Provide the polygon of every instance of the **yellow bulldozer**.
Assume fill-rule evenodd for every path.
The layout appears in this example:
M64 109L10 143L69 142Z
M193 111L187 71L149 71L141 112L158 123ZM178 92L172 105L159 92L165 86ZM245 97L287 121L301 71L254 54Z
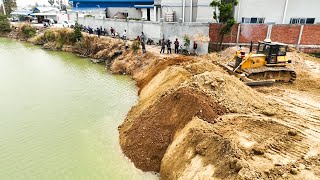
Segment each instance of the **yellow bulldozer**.
M287 56L288 45L283 43L273 42L269 39L258 42L257 52L252 52L253 45L251 42L250 52L246 54L241 48L237 51L234 57L224 66L228 71L230 73L238 77L248 85L251 86L270 85L276 82L282 82L291 83L295 81L297 75L295 71L287 66L291 61Z

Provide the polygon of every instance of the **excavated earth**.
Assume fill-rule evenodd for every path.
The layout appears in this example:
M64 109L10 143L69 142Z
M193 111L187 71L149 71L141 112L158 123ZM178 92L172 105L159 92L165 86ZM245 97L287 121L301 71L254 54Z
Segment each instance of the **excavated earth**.
M121 41L108 38L99 39L86 34L83 43L84 47L72 47L64 44L62 50L105 61L113 73L131 75L136 81L139 88L139 102L129 112L123 124L119 126L120 144L125 155L141 170L159 172L161 179L295 179L320 179L320 59L302 53L294 52L287 53L293 61L292 66L298 74L297 80L292 84L276 84L270 87L251 88L243 84L239 79L230 75L218 65L227 63L235 53L236 48L230 48L218 54L214 53L208 55L196 57L155 55L156 50L152 48L150 53L142 54L141 52L125 51ZM54 48L48 42L42 47ZM116 55L119 50L123 51L121 55Z
M153 54L131 54L131 58L124 54L116 58L110 69L117 73L130 73L137 82L139 89L139 103L132 108L123 124L119 126L120 138L120 144L125 155L130 158L136 167L145 171L160 172L160 179L320 179L320 60L302 53L292 52L288 54L294 62L292 65L298 73L297 81L293 84L277 84L271 87L250 88L215 64L222 64L227 62L234 53L235 48L230 48L219 54L212 54L196 57L159 57Z

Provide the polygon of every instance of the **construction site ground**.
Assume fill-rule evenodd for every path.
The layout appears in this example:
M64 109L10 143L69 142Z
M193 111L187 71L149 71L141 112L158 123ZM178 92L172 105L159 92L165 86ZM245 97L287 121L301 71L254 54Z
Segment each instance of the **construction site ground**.
M293 61L292 66L297 73L297 80L292 84L276 84L272 86L251 88L247 86L237 78L228 74L219 64L226 64L234 55L237 48L229 48L220 53L213 53L197 57L176 55L159 54L157 47L147 47L147 53L142 54L141 50L135 51L131 50L125 51L123 42L109 38L99 38L85 34L81 46L64 45L62 50L76 53L82 56L105 60L114 74L130 74L137 83L139 90L139 102L131 109L122 125L119 125L120 145L125 155L141 170L159 172L161 179L305 179L320 179L320 59L296 51L288 53L289 58ZM54 49L54 42L43 42L41 46ZM119 50L123 50L121 55L115 55Z
M160 172L161 179L320 179L320 59L303 53L289 52L287 56L294 61L292 65L299 76L294 84L276 84L272 86L251 88L245 85L236 78L230 75L216 64L223 64L228 62L235 53L236 48L230 48L218 54L216 53L197 57L156 55L160 52L154 52L125 60L125 55L116 59L111 69L116 72L129 70L134 77L140 90L140 102L130 111L126 120L119 128L121 145L124 152L134 163L139 168L145 171L151 171ZM122 64L123 60L133 63L129 66Z

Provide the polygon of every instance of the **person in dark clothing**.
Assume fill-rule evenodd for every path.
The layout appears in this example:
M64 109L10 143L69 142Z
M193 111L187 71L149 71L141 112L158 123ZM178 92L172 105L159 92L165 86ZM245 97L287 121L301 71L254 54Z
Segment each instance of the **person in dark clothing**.
M110 32L111 32L111 36L115 36L115 29L114 31L113 27L111 27Z
M162 39L161 42L161 49L160 54L163 53L165 53L165 48L166 44L164 39Z
M179 52L179 42L177 38L174 43L175 47L175 53L178 54Z
M97 32L98 38L100 38L101 32L100 28L97 28Z
M93 29L90 27L88 27L88 30L89 34L93 34Z
M171 45L172 43L168 38L167 43L167 54L171 53L170 54L172 53L171 49Z
M141 41L142 51L142 53L146 53L146 51L145 42L143 41Z
M195 40L193 46L194 54L196 54L196 51L198 47L197 42L196 44Z

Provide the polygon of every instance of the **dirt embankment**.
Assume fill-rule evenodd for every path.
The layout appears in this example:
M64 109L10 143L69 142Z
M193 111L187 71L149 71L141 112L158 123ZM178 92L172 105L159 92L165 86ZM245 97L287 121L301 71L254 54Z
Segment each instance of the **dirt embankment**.
M160 58L154 55L146 55L149 59L144 59L140 56L133 55L133 61L120 56L115 60L114 65L118 64L122 73L130 69L129 73L133 75L140 89L139 102L129 113L124 123L119 127L120 137L120 144L124 152L138 168L147 171L153 171L160 172L161 179L306 179L317 179L320 173L318 150L320 143L316 136L320 131L318 114L319 100L313 102L297 104L292 95L286 96L288 89L299 93L299 83L309 88L303 92L308 96L318 93L316 88L320 83L311 78L312 82L303 80L303 73L297 68L298 75L297 84L276 85L272 87L252 89L246 86L236 78L228 74L218 66L214 65L213 61L226 62L222 55L212 54L193 58L185 57ZM302 106L299 112L295 112L293 105ZM293 104L287 104L283 101L293 100ZM308 112L303 112L304 108Z
M214 63L225 63L233 56L234 48L228 49L220 54L210 54L205 56L195 57L157 55L153 53L142 54L141 52L125 51L121 41L109 38L99 38L89 35L84 35L84 39L80 42L71 44L61 38L69 33L65 30L53 30L53 34L40 33L32 42L41 45L46 48L73 52L85 57L100 59L108 63L113 73L126 74L132 75L136 81L139 88L139 103L132 108L123 124L119 127L121 148L126 156L130 158L137 167L145 171L153 171L160 172L161 179L320 179L320 89L320 60L301 53L292 52L288 54L293 61L292 66L296 69L298 76L297 81L293 84L277 84L273 87L249 88L236 78L230 75Z

